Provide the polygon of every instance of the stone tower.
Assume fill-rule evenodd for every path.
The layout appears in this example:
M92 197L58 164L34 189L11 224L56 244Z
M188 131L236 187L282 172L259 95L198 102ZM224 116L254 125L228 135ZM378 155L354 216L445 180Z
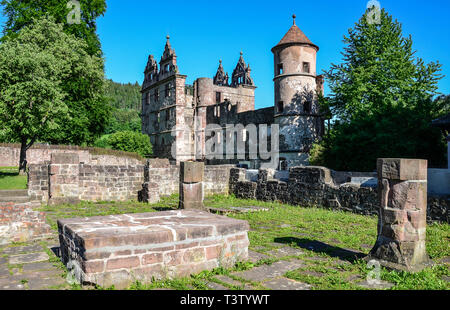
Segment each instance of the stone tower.
M282 39L272 50L274 57L274 87L275 97L274 122L280 126L280 161L285 167L308 164L308 156L312 143L323 135L324 127L324 121L320 115L317 100L319 93L323 93L323 76L316 76L316 57L319 47L311 42L295 23L295 15L293 15L293 25Z

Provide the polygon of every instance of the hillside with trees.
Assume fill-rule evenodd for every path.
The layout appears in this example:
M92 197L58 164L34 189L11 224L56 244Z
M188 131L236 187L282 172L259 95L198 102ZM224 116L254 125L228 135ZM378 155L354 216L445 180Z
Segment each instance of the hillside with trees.
M141 87L137 82L133 84L130 83L126 84L122 84L114 82L111 80L106 81L106 95L109 104L112 108L111 118L109 123L105 130L104 134L111 134L120 131L126 131L141 132L141 120L140 116L141 106L141 96L140 91Z

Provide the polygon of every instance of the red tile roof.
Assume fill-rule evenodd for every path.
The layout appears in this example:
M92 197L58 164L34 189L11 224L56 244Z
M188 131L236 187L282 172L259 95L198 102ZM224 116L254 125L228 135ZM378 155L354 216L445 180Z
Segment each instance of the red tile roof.
M314 47L318 50L319 49L317 45L313 44L307 37L299 27L294 24L282 39L272 50L280 46L290 44L306 44L310 45Z

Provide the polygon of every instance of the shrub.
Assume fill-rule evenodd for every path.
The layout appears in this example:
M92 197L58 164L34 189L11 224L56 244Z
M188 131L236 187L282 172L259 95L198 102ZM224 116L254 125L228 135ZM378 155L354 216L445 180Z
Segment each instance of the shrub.
M95 147L110 148L116 150L124 151L129 152L134 152L144 157L152 154L152 147L149 136L141 133L129 131L122 131L109 135L105 135L98 139L95 143Z

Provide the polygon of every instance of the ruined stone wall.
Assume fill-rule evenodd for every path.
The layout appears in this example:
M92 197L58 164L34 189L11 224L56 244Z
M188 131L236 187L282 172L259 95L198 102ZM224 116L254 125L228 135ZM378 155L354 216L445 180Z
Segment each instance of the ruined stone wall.
M45 234L50 233L50 228L45 219L45 213L35 210L40 207L40 203L35 203L29 202L25 203L7 202L0 202L0 245L12 242L24 242L36 237L45 235Z
M150 202L158 202L161 196L168 196L179 193L180 179L180 167L175 165L171 165L167 159L161 159L157 160L149 160L145 167L144 178L144 195L148 200ZM205 166L203 186L203 191L206 196L216 194L228 194L230 175L230 171L233 167L233 165L220 165L212 166Z
M281 181L275 178L275 170L259 169L258 181L250 181L246 179L246 168L231 168L229 188L230 192L240 198L267 201L278 201L292 205L326 207L331 209L347 211L365 215L378 215L379 205L377 188L367 187L352 183L341 183L346 173L337 173L322 167L294 167L289 170L289 181ZM443 222L450 222L449 210L450 196L445 197L428 197L427 219L430 223L434 221ZM334 179L332 175L339 175L339 179ZM360 172L355 174L359 176Z
M67 203L77 202L81 200L90 201L114 201L137 200L139 191L141 190L144 179L144 165L86 165L81 163L77 154L53 154L51 160L43 164L30 165L28 175L28 193L31 198L39 201L53 203Z
M80 162L87 164L91 164L95 165L99 164L108 165L131 165L142 164L142 161L136 158L124 156L108 155L93 155L89 150L76 147L64 146L40 145L35 145L27 151L27 160L28 164L41 164L46 161L50 161L52 154L59 153L61 154L74 153L78 154ZM6 145L4 146L0 145L0 167L19 167L20 151L20 146L16 145Z

